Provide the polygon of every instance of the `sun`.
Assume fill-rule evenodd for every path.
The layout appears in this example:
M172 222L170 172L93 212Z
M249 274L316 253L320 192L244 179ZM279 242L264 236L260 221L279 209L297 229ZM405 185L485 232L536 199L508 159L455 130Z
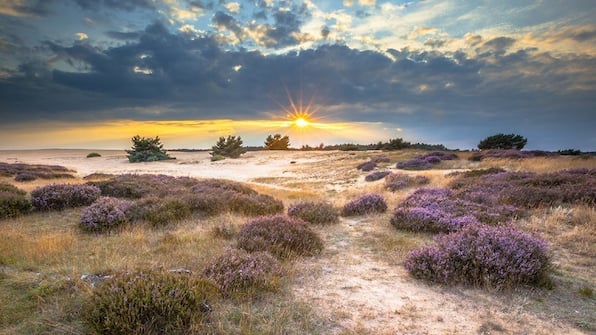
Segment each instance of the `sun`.
M299 116L295 118L294 123L297 127L302 128L309 126L310 122L304 117L303 116Z

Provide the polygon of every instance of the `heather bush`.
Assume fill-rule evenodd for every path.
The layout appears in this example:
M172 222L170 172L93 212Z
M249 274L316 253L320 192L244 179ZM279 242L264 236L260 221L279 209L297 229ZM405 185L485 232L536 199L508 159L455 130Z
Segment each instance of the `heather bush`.
M88 207L85 209L79 222L79 226L83 231L90 232L109 232L121 226L129 221L130 210L132 206L131 202L114 198L106 197L101 197Z
M423 176L418 176L412 177L406 174L400 173L390 173L385 178L385 188L393 192L406 188L411 187L418 186L422 186L430 183L430 178Z
M454 160L459 158L456 154L442 151L434 151L424 155L418 156L418 158L423 159L429 158L430 157L434 157L439 158L440 161L447 160Z
M433 163L431 163L424 159L415 158L405 161L401 161L396 164L396 168L400 169L409 170L422 170L431 169L433 165Z
M75 172L62 166L52 165L43 165L33 164L15 163L13 164L0 162L0 176L10 177L14 176L15 181L28 181L38 179L71 178L75 177L70 173Z
M106 196L122 198L136 199L149 196L164 196L172 194L179 194L184 192L193 185L197 183L196 179L163 175L141 174L123 174L111 178L107 180L99 181L91 181L86 184L98 186L101 189L102 195Z
M357 169L363 171L372 171L377 165L378 164L374 161L370 160L371 161L364 162L358 165L357 164Z
M96 186L88 185L62 184L51 184L36 189L31 192L31 202L34 207L39 210L59 210L67 208L90 205L92 203L100 197L101 193L100 189Z
M384 198L378 194L368 193L370 194L365 194L345 204L342 210L342 216L351 216L364 215L378 213L384 213L387 209L387 205Z
M130 216L135 219L141 219L155 227L160 226L164 226L168 224L188 217L191 215L191 211L188 205L183 200L173 197L168 197L166 198L148 198L140 200L130 210Z
M245 224L241 229L238 236L238 247L250 252L259 251L267 251L279 257L290 257L294 255L313 255L319 253L323 247L323 243L317 233L312 230L307 223L300 219L289 217L285 215L275 215L273 216L266 216L255 219Z
M275 214L284 212L284 203L268 195L257 194L253 195L235 194L229 201L229 207L232 212L248 216L258 216Z
M227 296L247 295L251 296L263 290L274 290L277 288L278 280L281 275L281 270L277 260L270 253L261 251L250 253L241 249L228 249L222 254L211 261L202 272L205 277L216 283L223 294Z
M390 162L390 158L383 156L380 156L376 157L370 158L372 159L370 160L378 164L379 163L388 163Z
M302 202L293 203L288 209L288 216L295 217L314 224L324 224L337 223L339 219L337 210L328 202L318 201L317 202L311 201L300 201Z
M15 217L28 212L31 208L31 204L26 196L26 192L10 184L6 183L0 183L0 219Z
M411 251L406 260L405 267L414 277L428 281L446 284L454 284L458 283L467 285L486 286L501 289L526 284L544 284L547 280L547 274L550 267L550 263L546 243L542 240L509 227L492 227L477 225L471 225L458 232L438 237L435 245L424 247Z
M14 176L14 180L20 182L32 181L37 179L38 178L35 174L28 172L20 172Z
M369 174L365 177L365 181L370 182L379 180L383 178L384 178L392 172L389 171L375 171Z
M506 150L496 149L489 150L483 150L479 152L476 152L469 157L469 161L481 161L488 158L514 159L521 159L537 157L554 156L555 154L543 151L533 150L535 151L525 151L513 149Z
M592 204L596 202L596 177L595 170L582 169L578 170L567 170L551 173L540 174L524 172L507 172L478 175L460 175L449 184L456 192L457 197L476 201L488 204L503 204L529 208L558 205L565 203L585 203ZM483 197L482 201L478 200Z
M210 301L216 299L218 293L215 285L210 282L185 273L178 273L151 271L140 271L116 276L95 290L84 311L84 316L91 329L100 334L187 334L191 325L198 322L205 322L207 315L211 310Z
M446 233L459 230L471 224L476 224L480 222L495 225L505 222L519 214L515 207L495 204L484 204L456 197L454 192L446 188L421 188L414 192L397 207L390 221L393 226L399 229L437 233Z

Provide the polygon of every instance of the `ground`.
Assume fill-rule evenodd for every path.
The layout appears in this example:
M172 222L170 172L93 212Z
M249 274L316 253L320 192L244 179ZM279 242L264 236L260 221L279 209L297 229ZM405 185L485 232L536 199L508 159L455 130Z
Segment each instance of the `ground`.
M291 298L310 307L317 320L317 332L328 334L585 334L594 329L596 306L595 297L568 296L571 285L564 279L574 270L591 289L596 286L593 260L570 269L560 266L558 284L563 287L548 291L525 288L504 292L494 292L486 289L432 285L413 279L403 267L404 256L414 247L433 242L428 236L396 231L389 224L390 213L382 215L342 218L339 224L316 228L325 242L325 249L320 255L295 261L289 290ZM371 191L384 193L391 209L411 191L392 193L383 190L382 181L368 183L364 181L365 174L354 167L372 156L388 155L394 163L401 158L416 155L414 151L388 153L374 152L301 152L267 151L246 153L241 158L210 162L208 152L169 152L177 160L148 163L128 163L124 151L97 151L102 157L86 158L87 150L44 150L40 151L0 151L0 162L60 165L73 169L78 178L66 182L80 182L83 177L93 173L121 174L126 173L155 173L202 178L223 178L246 182L258 190L279 197L287 204L299 199L325 199L338 206L356 195ZM596 167L593 159L550 162L538 157L533 163L507 162L507 169L526 169L540 171L572 167ZM440 169L418 173L430 177L434 186L446 185L447 173L462 168L484 167L491 163L472 163L465 160L446 162ZM48 181L36 181L17 185L28 191ZM564 260L567 250L562 248L556 253L555 262ZM384 164L382 168L393 169L394 164ZM586 259L593 259L595 255L588 252Z

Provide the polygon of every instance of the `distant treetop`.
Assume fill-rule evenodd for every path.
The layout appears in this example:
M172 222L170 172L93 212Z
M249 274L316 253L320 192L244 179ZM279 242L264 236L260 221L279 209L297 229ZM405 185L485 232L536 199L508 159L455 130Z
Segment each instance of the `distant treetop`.
M512 134L506 134L500 133L495 135L489 136L479 142L478 148L482 150L489 149L514 149L521 150L525 146L527 142L526 138L520 135Z

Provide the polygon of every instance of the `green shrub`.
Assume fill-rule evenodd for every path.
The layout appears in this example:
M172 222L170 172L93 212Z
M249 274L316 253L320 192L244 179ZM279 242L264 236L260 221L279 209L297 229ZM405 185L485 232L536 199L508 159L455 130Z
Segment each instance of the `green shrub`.
M0 219L7 218L15 217L28 212L31 208L31 202L27 199L25 191L21 190L10 184L6 183L0 183Z
M245 249L250 252L259 251L267 251L279 257L290 257L294 255L313 255L319 253L323 247L323 242L316 232L313 231L306 222L296 218L292 218L284 215L275 215L262 217L253 220L244 225L240 230L237 243L239 248Z
M289 146L289 137L287 136L283 136L283 138L281 134L276 134L273 136L269 135L266 139L264 148L268 150L287 150Z
M217 142L212 148L213 151L210 154L214 157L217 155L225 157L238 158L247 151L242 147L243 142L240 136L229 136L226 138L220 137Z
M288 209L288 216L295 217L314 224L322 224L337 223L339 220L338 211L330 203L321 201L316 202L310 201L303 201L292 204Z
M94 152L89 153L86 157L88 158L101 157L101 154Z
M139 162L147 162L173 159L175 158L170 157L163 148L161 141L157 135L155 138L147 138L137 135L131 138L133 145L131 150L126 150L128 159L130 163Z
M228 249L221 255L212 260L203 271L204 275L218 284L221 291L227 296L246 295L251 296L263 290L276 290L281 271L278 262L272 255L267 252L258 252L250 253L241 249Z
M218 161L225 160L225 157L221 155L217 154L215 154L209 159L213 162Z
M203 322L211 309L209 304L218 294L217 289L211 282L186 274L152 271L140 271L116 276L101 286L94 292L84 312L85 319L93 330L100 334L187 334L192 323Z
M482 150L489 149L514 149L521 150L525 146L527 142L526 138L520 135L512 134L506 134L500 133L495 135L487 137L479 142L478 148Z

